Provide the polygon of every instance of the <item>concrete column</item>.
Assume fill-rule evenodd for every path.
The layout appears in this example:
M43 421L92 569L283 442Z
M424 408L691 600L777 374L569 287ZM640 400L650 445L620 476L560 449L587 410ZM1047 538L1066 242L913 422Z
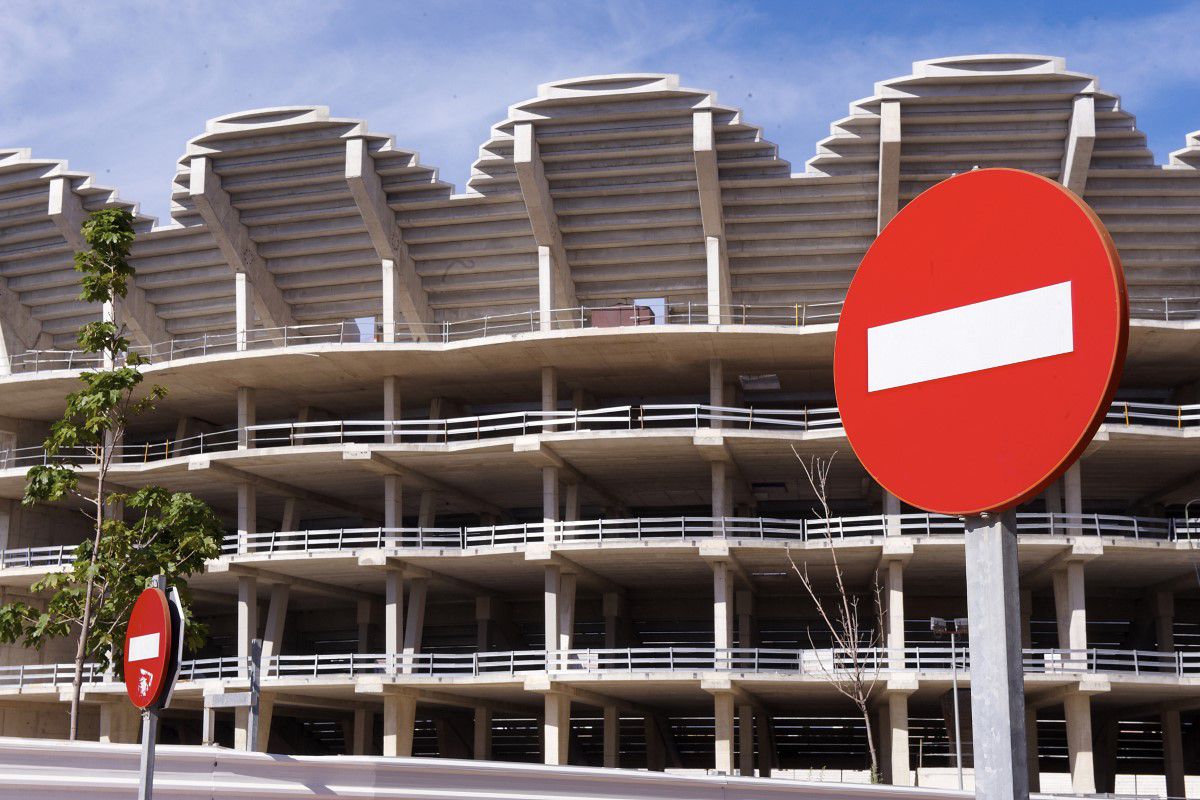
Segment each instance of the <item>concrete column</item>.
M1026 751L1029 786L1031 793L1040 792L1040 767L1038 753L1037 709L1032 708L1026 708L1026 738L1027 744Z
M257 740L254 746L254 751L264 753L269 751L270 733L273 720L273 713L275 700L273 695L268 693L260 693L259 704L259 714Z
M280 523L280 531L293 531L297 530L299 524L298 511L298 501L294 498L286 498L284 502L284 507Z
M555 668L556 664L556 654L558 650L560 641L559 630L559 596L561 589L562 575L560 567L552 564L545 567L544 578L544 647L546 654L546 665L548 670Z
M754 777L754 710L752 705L738 705L738 719L737 724L738 738L739 774L744 777Z
M435 490L427 489L421 493L419 504L418 519L418 527L423 528L427 528L434 527L436 523L436 512L437 494Z
M1057 571L1053 574L1053 580L1059 641L1060 648L1075 651L1083 651L1087 649L1086 612L1084 572L1084 563L1077 561L1067 563L1065 569ZM1080 653L1073 656L1069 661L1084 660Z
M606 591L603 595L602 606L604 621L605 648L610 649L619 647L619 625L622 614L623 599L619 593Z
M710 359L709 364L709 406L721 407L725 405L724 386L724 369L721 359ZM722 428L721 420L714 420L709 423L712 428Z
M723 264L721 254L724 244L719 236L705 236L707 299L707 310L708 324L716 325L728 320L730 300L731 296L729 278Z
M542 467L543 487L543 503L544 541L551 543L556 540L557 526L556 524L559 518L559 469L555 467Z
M724 462L714 461L710 463L711 491L711 514L714 519L719 519L730 515L730 496L726 465Z
M746 590L739 590L735 594L737 617L737 647L749 649L755 647L755 639L753 623L754 601L754 595L752 591Z
M391 259L381 259L381 338L383 342L390 343L400 341L399 329L403 322L403 316L398 306L398 298L403 290L403 276L400 267Z
M403 485L401 479L398 475L385 475L383 479L384 528L395 530L403 527Z
M1033 603L1031 590L1027 589L1022 589L1020 593L1021 628L1022 648L1027 649L1032 648L1031 623Z
M766 778L770 777L775 765L774 740L770 717L765 713L760 713L756 718L758 737L759 777Z
M903 573L904 564L897 560L887 562L886 573L887 597L886 595L888 664L891 669L903 669L905 665L904 650L906 645L904 623L905 611Z
M720 561L712 564L714 578L713 585L714 598L713 603L714 635L714 646L718 651L730 649L733 642L733 577L728 562Z
M558 598L558 651L567 651L572 650L575 616L577 577L574 573L563 573L560 578Z
M250 548L250 537L257 532L257 517L256 488L252 483L237 483L237 510L238 548L240 552L248 552Z
M415 724L416 698L399 694L385 694L384 705L383 755L393 757L411 757Z
M603 706L603 766L607 768L618 768L620 759L620 717L618 709L615 705L610 704Z
M204 746L211 746L215 744L216 712L215 708L202 708L202 723L201 744Z
M271 657L279 655L281 648L287 611L290 595L290 587L286 584L277 584L272 587L263 638L261 656L263 670L267 668Z
M732 694L725 692L720 692L713 695L714 701L714 716L715 750L714 769L718 774L733 775L734 698Z
M363 708L356 708L354 712L351 734L351 745L350 749L352 755L368 755L371 743L373 723L373 713Z
M662 730L657 718L650 716L646 716L643 723L646 746L646 756L647 770L661 772L666 770L666 759L663 739L666 731Z
M537 249L539 300L539 327L541 331L551 331L553 326L553 311L554 265L550 247L538 245Z
M253 433L246 428L256 425L256 391L250 387L239 387L237 393L238 450L254 448L255 444Z
M1082 515L1082 493L1080 464L1076 461L1063 476L1063 496L1065 512L1072 520L1068 526L1068 533L1072 536L1082 535L1082 530L1079 519Z
M902 534L902 522L900 518L902 511L902 507L900 499L884 489L883 496L883 508L886 519L885 530L886 535L892 536Z
M558 410L558 373L555 367L547 366L541 368L541 411L546 412L554 412ZM543 426L542 430L547 432L556 430L557 426L553 424L548 424Z
M387 423L398 423L401 418L401 396L399 378L395 376L385 376L383 383L383 411L382 420ZM390 425L386 429L383 441L387 444L395 444L402 440L396 428ZM385 328L385 341L391 341L386 338L386 325Z
M491 626L494 615L493 598L486 596L478 596L476 600L476 607L475 614L477 634L477 652L485 652L491 649Z
M1063 513L1062 480L1058 479L1045 489L1044 498L1047 513Z
M891 692L887 696L890 731L890 747L887 757L890 761L891 783L898 786L912 786L909 753L908 696L901 692Z
M473 742L472 755L475 760L492 760L492 712L487 706L476 706L474 710L473 731Z
M1169 591L1160 591L1155 594L1156 626L1156 635L1157 649L1162 652L1175 652L1174 628L1174 594Z
M238 600L237 613L237 637L238 675L239 679L249 679L248 661L251 655L251 642L258 634L257 582L254 576L242 576L237 579Z
M404 609L403 580L402 573L396 570L390 570L386 573L384 626L385 630L385 651L390 656L400 654L404 641Z
M882 702L873 717L874 728L879 756L878 760L879 780L885 784L893 784L893 779L891 753L892 751L892 728L890 720L890 707L888 703Z
M1073 792L1077 794L1093 794L1096 790L1094 768L1090 697L1077 691L1067 695L1064 701L1064 706L1068 746L1069 768Z
M564 520L568 522L574 522L579 520L581 515L581 507L580 500L581 494L578 482L574 481L566 484L565 498L564 503Z
M10 535L12 524L12 514L14 505L14 501L8 500L0 500L0 553L10 548ZM1 464L0 468L4 468ZM1 562L0 566L4 566Z
M404 648L403 652L405 667L403 672L411 672L415 656L421 652L428 582L427 578L415 578L409 581L409 593L407 613L404 635Z
M570 712L571 700L567 693L552 691L544 695L544 763L551 765L568 765L570 730Z
M235 315L236 349L241 352L248 348L248 331L253 327L254 317L252 292L247 274L241 272L235 272Z
M1176 710L1170 710L1163 713L1161 717L1163 745L1163 757L1167 796L1174 798L1186 798L1186 775L1180 712Z

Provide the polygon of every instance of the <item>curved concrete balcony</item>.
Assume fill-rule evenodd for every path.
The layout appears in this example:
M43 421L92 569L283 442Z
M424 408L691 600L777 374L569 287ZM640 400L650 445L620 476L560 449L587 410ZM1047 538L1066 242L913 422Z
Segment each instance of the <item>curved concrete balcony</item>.
M259 449L313 445L437 443L449 444L541 434L670 429L696 430L713 428L759 431L786 431L804 433L842 430L837 407L789 409L738 408L697 404L654 404L637 406L629 405L579 411L525 411L425 420L344 420L253 425L182 438L119 445L116 460L124 464L146 463L187 456L226 452L252 446ZM1106 417L1106 425L1159 429L1173 429L1191 434L1200 429L1200 404L1175 405L1118 401L1111 405ZM49 463L43 448L35 446L0 450L0 468L23 468ZM86 466L96 457L88 447L66 449L59 459Z
M855 673L880 680L900 674L941 676L957 669L969 685L970 654L966 647L924 645L901 648L865 648L856 652L842 649L716 648L711 646L575 649L548 653L540 650L457 653L358 653L279 655L265 660L261 675L265 689L271 682L294 683L315 680L351 681L368 676L398 681L438 678L468 680L550 673L560 679L622 675L663 675L692 679L705 672L777 676L790 679L825 681ZM1190 679L1200 675L1200 652L1103 649L1093 648L1084 650L1024 649L1025 675L1059 676L1066 679L1086 675L1112 675L1125 682L1141 678L1155 682ZM73 664L51 664L0 667L0 689L8 692L69 685L73 676ZM246 662L236 657L184 661L180 681L246 680ZM114 673L100 671L90 664L85 667L84 682L91 685L116 682Z
M366 528L335 528L225 535L222 544L222 556L245 555L259 557L368 550L403 551L427 549L473 551L544 544L667 543L692 540L714 539L775 543L785 546L812 541L838 541L887 536L963 536L965 526L961 518L932 514L841 516L830 520L753 517L647 517L497 525L448 527ZM1018 533L1031 536L1079 536L1161 542L1200 542L1200 517L1192 520L1098 514L1028 513L1018 513ZM58 568L73 563L76 545L0 550L0 569Z

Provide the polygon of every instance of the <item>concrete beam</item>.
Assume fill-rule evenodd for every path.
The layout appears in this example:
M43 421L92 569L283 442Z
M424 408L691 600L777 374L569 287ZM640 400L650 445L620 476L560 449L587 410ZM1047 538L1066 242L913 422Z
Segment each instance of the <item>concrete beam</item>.
M420 703L465 708L485 707L494 712L525 716L540 717L540 708L532 705L524 705L470 696L459 696L450 692L403 686L384 682L376 675L357 683L355 689L356 694L367 696L397 696L413 699Z
M1094 97L1090 94L1082 94L1074 97L1065 150L1060 173L1060 182L1069 189L1081 196L1085 188L1096 137Z
M878 184L877 231L881 231L898 211L899 195L901 147L901 112L900 102L896 100L886 100L880 103L880 138Z
M603 592L610 592L624 595L625 591L624 587L553 550L549 544L543 543L531 543L526 546L525 555L526 561L559 566L563 571L576 575L589 585Z
M468 595L479 597L489 597L495 594L493 589L437 571L415 565L400 558L379 553L369 553L358 557L358 566L391 569L400 572L405 578L429 580L449 587Z
M543 165L538 147L533 122L520 122L514 126L514 166L529 218L535 242L539 249L539 307L542 312L542 329L549 329L551 321L549 312L555 308L572 308L578 305L576 293Z
M698 551L701 558L711 563L728 563L731 569L745 586L753 592L755 588L755 584L750 574L739 561L727 542L716 540L701 541Z
M729 307L732 303L732 293L724 228L723 208L717 163L713 114L711 108L693 111L693 148L702 225L705 241L708 324L719 324L728 321Z
M482 512L493 514L504 520L512 520L512 513L480 497L402 465L389 458L385 454L372 450L369 446L359 445L348 445L343 454L343 459L349 461L359 461L366 467L381 474L398 476L406 483L421 489L433 491L458 497L477 507Z
M1056 571L1066 568L1067 564L1074 562L1085 563L1104 554L1104 546L1100 541L1082 538L1074 540L1070 546L1061 550L1049 559L1036 567L1027 571L1021 575L1020 580L1022 587L1028 588L1049 578Z
M235 481L242 482L278 495L309 501L354 514L373 521L382 521L378 509L364 506L332 496L295 486L273 479L258 475L219 461L214 461L208 456L195 456L189 459L188 467L189 471L208 469L221 474Z
M189 193L232 272L244 274L250 285L254 309L261 321L268 327L282 327L296 324L291 310L247 230L213 168L211 158L204 156L192 156L190 163L190 180Z
M42 323L33 316L29 307L22 303L18 293L10 289L7 278L0 277L0 374L7 374L10 368L8 359L28 350L37 349L42 335Z
M434 321L427 296L393 211L390 207L365 138L351 138L346 141L345 177L377 254L383 262L383 332L385 341L393 341L401 316L415 341L428 340L426 325Z
M1079 677L1078 683L1074 683L1064 686L1060 686L1042 691L1030 693L1026 698L1025 705L1027 709L1040 709L1051 706L1060 705L1070 696L1081 694L1086 695L1103 694L1111 691L1111 684L1107 677L1092 675L1084 675ZM1147 715L1151 712L1147 710Z
M290 586L295 589L329 597L350 601L363 600L376 603L378 597L370 593L344 586L326 583L306 578L291 576L250 565L220 560L207 563L206 571L211 574L224 573L237 576L250 577L265 583Z
M659 713L655 708L618 698L592 690L580 688L572 684L569 680L551 679L547 673L534 673L524 679L524 691L536 694L558 693L569 696L573 702L577 702L600 709L612 706L628 716L645 716Z
M565 483L578 485L586 488L602 499L610 507L627 508L626 503L609 489L583 473L563 458L536 435L518 437L513 443L513 452L521 455L534 466L538 468L553 467L560 471L560 479Z
M82 198L71 189L70 178L57 177L50 180L48 213L70 247L77 252L88 248L81 232L81 228L89 214L84 208ZM140 344L149 345L170 341L171 337L164 323L147 299L144 291L131 280L127 284L127 295L115 305L119 312L118 319L125 323L133 336Z

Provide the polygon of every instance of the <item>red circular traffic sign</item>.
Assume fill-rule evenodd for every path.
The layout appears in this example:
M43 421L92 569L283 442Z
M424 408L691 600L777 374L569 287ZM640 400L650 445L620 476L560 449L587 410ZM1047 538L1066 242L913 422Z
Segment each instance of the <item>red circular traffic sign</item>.
M851 446L865 468L886 489L909 504L933 512L968 515L1005 510L1035 497L1078 458L1104 419L1120 377L1128 338L1128 301L1117 249L1097 216L1078 196L1051 180L1020 170L984 169L949 178L916 197L885 227L865 256L848 290L836 335L834 373L838 407Z
M128 695L135 706L145 709L157 703L170 681L172 638L172 624L168 600L164 592L157 588L152 587L144 590L139 596L132 609L126 636L124 654L124 675Z

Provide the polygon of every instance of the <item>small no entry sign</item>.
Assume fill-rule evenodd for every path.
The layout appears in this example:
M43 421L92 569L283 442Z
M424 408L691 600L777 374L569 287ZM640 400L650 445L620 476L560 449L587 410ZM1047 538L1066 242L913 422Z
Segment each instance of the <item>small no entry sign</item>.
M164 695L173 679L172 671L173 629L169 603L166 594L160 589L152 587L144 590L139 596L132 610L127 631L124 655L124 675L128 695L135 706L144 709L154 706Z
M850 444L865 467L882 486L911 505L934 512L968 515L1005 510L1037 495L1076 460L1101 424L1121 375L1128 337L1128 302L1117 250L1099 218L1079 197L1048 178L1017 170L987 169L965 173L939 183L910 202L878 236L856 273L845 300L836 340L834 366L837 401Z

